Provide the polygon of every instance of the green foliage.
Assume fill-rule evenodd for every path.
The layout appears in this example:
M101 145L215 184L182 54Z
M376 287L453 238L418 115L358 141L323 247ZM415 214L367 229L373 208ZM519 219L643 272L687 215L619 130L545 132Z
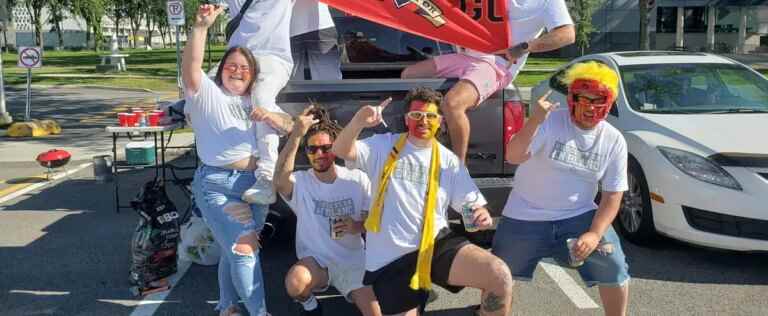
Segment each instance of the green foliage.
M570 3L570 12L576 23L576 38L575 40L576 44L580 49L582 55L584 55L586 51L590 46L591 35L597 31L592 24L592 16L595 10L602 2L601 0L572 0Z

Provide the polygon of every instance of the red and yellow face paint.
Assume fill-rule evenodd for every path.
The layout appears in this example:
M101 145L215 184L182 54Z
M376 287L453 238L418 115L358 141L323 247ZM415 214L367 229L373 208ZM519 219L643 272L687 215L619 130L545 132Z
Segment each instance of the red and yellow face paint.
M441 123L441 117L438 113L438 105L432 102L428 103L417 100L411 102L409 111L406 115L406 127L407 125L409 135L422 139L431 139L436 135Z

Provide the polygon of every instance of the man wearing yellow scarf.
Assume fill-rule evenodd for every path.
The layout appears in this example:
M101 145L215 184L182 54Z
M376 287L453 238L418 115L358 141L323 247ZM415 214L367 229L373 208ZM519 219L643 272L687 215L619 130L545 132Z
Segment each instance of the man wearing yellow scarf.
M468 202L473 208L474 223L481 229L488 229L493 223L485 205L486 201L472 180L466 168L452 152L437 141L435 136L442 120L437 107L443 99L440 93L428 88L418 88L409 92L403 103L407 132L402 134L378 134L362 140L356 140L363 129L377 126L383 122L382 112L390 100L379 105L362 107L338 136L332 149L336 155L367 173L371 179L373 196L369 216L365 223L367 233L365 285L372 285L384 315L418 315L418 307L426 304L427 292L433 283L456 293L465 287L482 289L481 315L507 315L511 307L512 278L506 264L486 250L470 244L466 238L448 230L446 211L450 205L456 211Z

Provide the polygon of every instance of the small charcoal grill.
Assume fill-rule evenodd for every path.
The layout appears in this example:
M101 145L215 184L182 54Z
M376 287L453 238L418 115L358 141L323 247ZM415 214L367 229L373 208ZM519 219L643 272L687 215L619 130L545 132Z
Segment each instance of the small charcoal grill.
M47 169L46 176L49 180L52 173L54 173L56 169L63 167L68 163L71 158L71 154L65 150L57 149L53 149L42 153L37 156L36 161L43 167Z

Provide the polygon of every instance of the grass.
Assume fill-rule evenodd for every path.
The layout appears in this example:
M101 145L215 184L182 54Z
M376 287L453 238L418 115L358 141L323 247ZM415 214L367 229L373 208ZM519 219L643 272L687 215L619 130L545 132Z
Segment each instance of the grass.
M128 71L119 73L110 73L110 78L104 78L95 68L100 62L100 55L110 54L106 51L96 53L92 51L44 51L42 68L32 70L32 84L51 85L99 85L123 88L139 88L157 91L176 91L176 52L175 48L149 50L131 49L121 50L122 53L131 55L126 59ZM531 70L521 72L514 82L518 87L528 87L533 86L550 76L551 72L539 70L548 69L555 69L568 62L568 58L528 58L525 68ZM13 53L3 53L3 70L6 84L13 85L21 85L26 84L26 69L16 66L17 55ZM215 64L222 56L226 47L219 45L211 47L211 60ZM44 75L63 75L61 74L93 75L93 78L69 78L46 76ZM759 69L761 73L768 76L768 69ZM207 67L207 56L203 67Z
M131 55L126 59L127 71L118 73L110 73L108 78L100 77L105 74L96 71L96 65L100 63L101 55L109 54L108 50L97 53L92 51L43 51L43 67L32 70L32 83L44 85L99 85L126 88L141 88L159 91L172 91L176 89L176 48L148 50L132 49L121 50L121 53ZM17 54L13 53L3 53L3 68L6 84L13 85L21 85L26 84L26 68L16 66ZM223 55L225 46L212 46L211 51L211 58L214 63ZM54 77L45 75L67 75L65 74L82 75L93 75L93 78L86 78Z

